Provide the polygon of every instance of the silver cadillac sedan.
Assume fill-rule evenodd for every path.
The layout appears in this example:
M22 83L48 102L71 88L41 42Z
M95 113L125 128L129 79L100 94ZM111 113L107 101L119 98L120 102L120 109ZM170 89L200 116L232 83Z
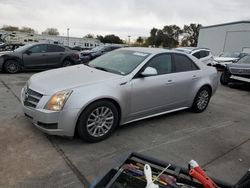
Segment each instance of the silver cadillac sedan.
M181 52L169 50L152 48L123 48L106 54L93 60L87 65L79 65L47 71L35 74L28 81L22 90L21 95L21 99L25 115L30 119L36 127L46 133L55 135L68 136L72 137L76 133L85 140L91 142L98 142L108 137L114 131L117 126L143 119L189 108L196 112L201 112L205 110L218 85L217 72L214 67L208 67L198 60L187 54Z

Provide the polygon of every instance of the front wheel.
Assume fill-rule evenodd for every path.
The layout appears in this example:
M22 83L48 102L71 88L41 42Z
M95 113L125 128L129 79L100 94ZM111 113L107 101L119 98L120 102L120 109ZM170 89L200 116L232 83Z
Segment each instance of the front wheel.
M14 60L9 60L5 62L4 67L5 72L9 73L14 74L20 71L20 66L18 62Z
M205 86L206 87L202 87L198 92L199 93L197 93L192 106L193 111L199 113L204 111L207 107L209 103L211 96L211 92L209 88Z
M77 125L77 130L80 137L86 141L91 142L97 142L105 139L110 136L113 131L117 125L118 123L118 112L116 106L111 102L106 100L102 100L93 103L86 108L82 113L79 118Z

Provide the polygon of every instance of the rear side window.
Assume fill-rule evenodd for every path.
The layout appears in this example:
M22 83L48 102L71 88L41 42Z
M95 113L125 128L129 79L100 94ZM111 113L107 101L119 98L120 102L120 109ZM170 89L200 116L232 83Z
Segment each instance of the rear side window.
M203 58L209 56L209 51L200 51L200 58Z
M175 68L175 72L182 72L189 71L198 70L199 68L195 65L193 61L185 55L179 54L174 54Z
M55 45L48 45L48 52L64 52L65 50L63 47Z

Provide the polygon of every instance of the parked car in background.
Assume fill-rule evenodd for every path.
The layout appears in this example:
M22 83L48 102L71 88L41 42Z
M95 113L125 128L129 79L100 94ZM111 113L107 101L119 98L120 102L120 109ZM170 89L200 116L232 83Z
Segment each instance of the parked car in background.
M225 68L227 64L235 63L236 62L240 59L249 54L245 53L241 53L237 52L234 53L224 52L219 55L220 56L216 56L214 57L213 66L214 66L219 69L223 69Z
M212 65L213 59L213 58L212 54L210 50L206 48L189 47L178 47L180 48L176 48L175 50L187 53L192 55L201 61L205 64L208 65Z
M80 53L80 58L83 62L87 62L106 53L122 47L122 45L116 44L110 44L108 45L98 46L90 50L84 50L81 52Z
M0 52L7 51L12 51L24 45L20 43L14 43L12 44L4 44L0 46Z
M226 85L229 83L234 82L239 82L250 83L250 55L247 55L242 58L236 63L226 65L226 67L221 75L220 80L221 84Z
M53 44L37 43L30 44L17 48L16 50L0 54L0 70L4 70L5 72L12 73L16 73L22 70L41 70L55 68L68 66L80 63L79 54L75 51L73 51L61 46Z
M211 96L215 93L218 83L217 72L215 68L204 65L201 61L188 54L177 51L153 48L122 48L103 55L93 60L87 65L80 65L37 73L30 78L22 90L21 95L21 99L25 115L30 118L37 128L49 134L68 136L72 137L77 131L80 137L90 142L96 142L107 138L114 130L119 125L159 115L189 108L191 108L196 112L203 112L208 105Z

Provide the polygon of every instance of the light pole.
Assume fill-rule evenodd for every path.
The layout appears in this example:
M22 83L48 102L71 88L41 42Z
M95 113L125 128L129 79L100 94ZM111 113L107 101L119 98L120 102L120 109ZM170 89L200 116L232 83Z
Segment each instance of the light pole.
M132 36L128 35L128 45L130 45L130 37Z
M69 32L70 28L67 28L67 34L68 46L69 48Z

